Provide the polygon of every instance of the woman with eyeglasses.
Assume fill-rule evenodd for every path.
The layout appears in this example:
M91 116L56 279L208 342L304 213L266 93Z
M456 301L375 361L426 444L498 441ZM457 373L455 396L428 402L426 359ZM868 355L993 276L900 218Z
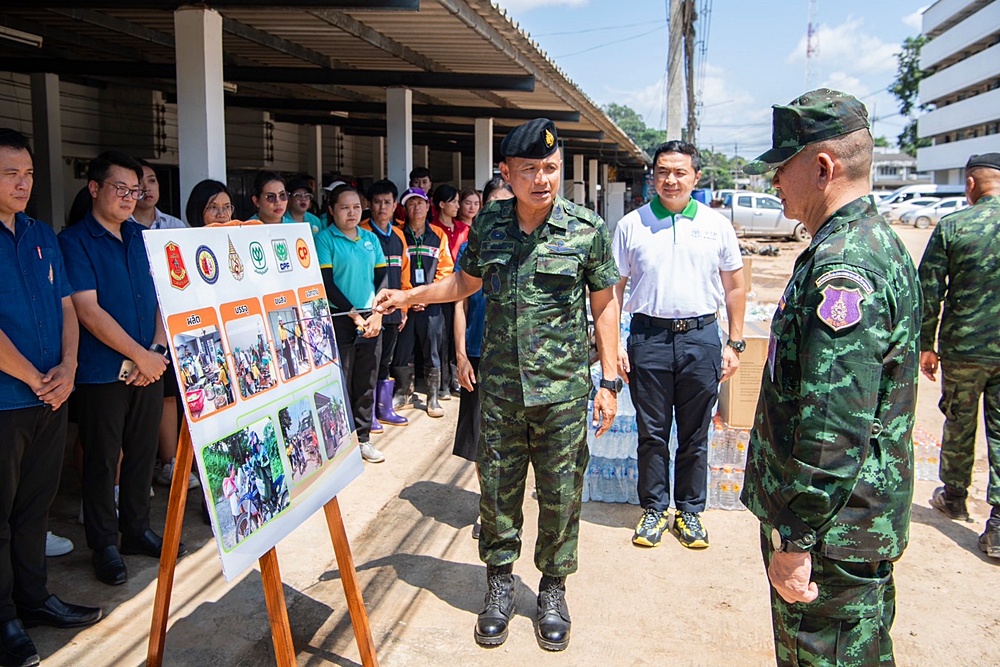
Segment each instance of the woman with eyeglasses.
M251 220L259 220L265 224L281 224L287 207L288 197L284 178L275 171L259 171L255 177L252 200L254 205L257 209L257 214L251 217Z
M232 204L231 196L225 184L215 180L207 179L200 182L194 186L189 196L185 211L187 223L192 227L203 227L207 225L225 223L232 219L234 208Z
M296 177L289 182L287 188L289 200L287 210L283 218L283 223L308 223L314 235L318 234L324 227L319 217L315 215L309 210L314 200L314 193L308 181L301 177Z

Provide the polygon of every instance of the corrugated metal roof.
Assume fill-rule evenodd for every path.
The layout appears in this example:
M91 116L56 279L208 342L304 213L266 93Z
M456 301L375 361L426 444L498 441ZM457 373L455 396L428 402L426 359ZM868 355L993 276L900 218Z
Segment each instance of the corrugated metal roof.
M639 166L650 160L503 10L487 0L422 0L418 12L343 11L319 8L226 8L219 10L224 19L223 51L228 65L271 67L327 67L335 69L534 76L534 91L414 89L414 104L504 109L578 111L579 122L557 122L559 129L604 132L603 140L573 139L574 150L617 164ZM130 9L101 9L102 0L80 0L74 8L32 9L28 6L0 11L0 24L44 36L43 49L26 49L0 39L0 70L6 60L36 57L122 62L133 53L134 72L109 71L94 72L95 79L112 76L142 78L140 62L173 63L174 15L170 10L142 8L139 1ZM384 103L386 95L384 87L240 82L237 96ZM421 116L420 121L469 126L468 118ZM501 130L517 125L518 120L496 119L495 126ZM374 118L385 114L347 112L348 117ZM158 85L170 93L174 82L163 79Z

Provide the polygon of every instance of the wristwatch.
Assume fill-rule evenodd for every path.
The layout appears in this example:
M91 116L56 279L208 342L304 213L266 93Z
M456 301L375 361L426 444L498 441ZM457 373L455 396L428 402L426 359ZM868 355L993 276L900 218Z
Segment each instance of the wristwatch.
M623 380L619 377L612 380L602 378L599 383L599 387L601 388L610 390L617 394L623 389Z
M770 537L772 547L775 552L796 552L800 553L809 551L815 544L815 537L811 534L806 534L799 540L795 541L785 540L781 535L777 528L772 528Z
M169 359L169 351L167 347L161 344L152 344L149 349L165 358Z
M746 349L746 341L742 340L735 341L731 339L729 339L726 344L738 353L743 353Z

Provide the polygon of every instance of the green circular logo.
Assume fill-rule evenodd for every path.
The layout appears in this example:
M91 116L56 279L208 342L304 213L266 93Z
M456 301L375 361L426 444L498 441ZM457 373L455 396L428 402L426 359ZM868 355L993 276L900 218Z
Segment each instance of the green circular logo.
M263 274L267 269L265 253L262 245L259 242L255 241L249 245L249 251L252 264L256 272Z

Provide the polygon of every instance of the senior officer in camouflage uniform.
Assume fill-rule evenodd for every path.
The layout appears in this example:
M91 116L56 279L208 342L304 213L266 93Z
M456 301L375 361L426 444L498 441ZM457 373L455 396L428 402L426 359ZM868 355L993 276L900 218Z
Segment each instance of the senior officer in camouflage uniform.
M939 476L944 485L934 491L930 504L953 519L969 520L966 504L967 490L972 481L978 403L982 395L990 467L987 499L993 510L979 541L979 548L992 558L1000 558L1000 337L997 330L1000 308L996 294L1000 287L1000 152L971 156L966 165L966 194L971 207L945 217L932 233L919 267L923 298L920 365L923 373L934 381L940 356L943 390L939 407L945 415ZM942 300L945 308L938 328ZM940 348L935 352L935 337Z
M854 96L821 88L805 94L786 106L773 106L773 147L743 169L753 175L776 169L773 178L787 216L802 221L814 238L799 258L772 321L770 342L751 442L742 501L761 521L761 548L771 587L772 616L777 665L894 665L890 631L895 612L893 565L906 547L913 486L912 447L920 314L917 272L903 245L878 212L869 193L873 146L866 108Z
M384 291L376 301L384 312L407 304L455 301L483 288L486 296L486 321L479 377L482 394L482 422L478 460L482 525L479 549L487 568L488 591L475 628L475 639L485 647L504 643L514 608L513 562L520 556L522 507L529 461L535 470L539 511L535 564L543 575L539 584L537 638L542 648L559 651L569 645L570 618L565 598L565 577L577 570L577 547L583 476L590 456L586 444L586 411L590 388L585 291L589 292L604 380L593 401L599 436L609 429L616 411L620 379L616 379L619 311L613 289L620 277L612 255L610 233L595 213L558 197L562 165L553 122L535 118L508 133L501 145L500 175L510 184L516 199L488 204L474 221L460 271L438 283L402 292Z

